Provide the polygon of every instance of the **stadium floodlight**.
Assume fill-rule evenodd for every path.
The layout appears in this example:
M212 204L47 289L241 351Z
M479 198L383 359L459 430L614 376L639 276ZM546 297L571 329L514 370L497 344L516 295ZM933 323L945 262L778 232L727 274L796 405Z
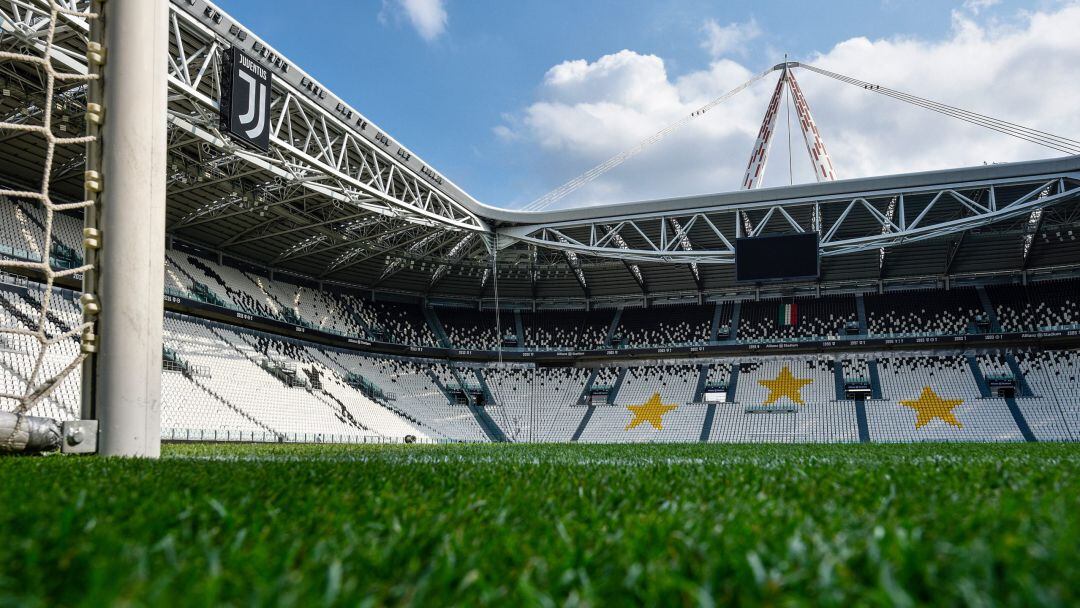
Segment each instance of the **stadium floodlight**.
M0 261L0 267L44 282L39 309L9 320L0 333L34 361L18 375L17 389L0 394L0 451L29 451L63 447L67 452L153 457L160 453L160 389L164 272L168 0L32 0L17 12L21 21L4 23L7 44L0 48L0 60L39 77L44 99L34 121L0 122L0 134L31 134L42 142L39 189L20 186L0 190L0 195L30 206L43 220L37 259ZM85 220L82 263L60 267L52 255L54 213L82 209ZM55 281L82 276L81 319L68 332L58 332L54 307L61 298L54 289ZM54 166L80 155L85 147L84 200L65 203L53 188ZM87 132L77 136L53 133L54 115L62 110L53 100L63 95L82 97L81 114ZM81 376L81 411L55 397L58 388ZM85 53L85 63L76 59L79 52Z

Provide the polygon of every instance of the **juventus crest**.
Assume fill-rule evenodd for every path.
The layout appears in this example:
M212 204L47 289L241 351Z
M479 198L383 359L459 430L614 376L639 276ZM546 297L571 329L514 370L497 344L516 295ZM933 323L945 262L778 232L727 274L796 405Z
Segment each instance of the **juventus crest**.
M235 46L223 53L222 70L222 97L220 103L220 126L222 131L229 134L234 138L264 152L268 152L270 125L271 80L272 76L266 68L256 62Z

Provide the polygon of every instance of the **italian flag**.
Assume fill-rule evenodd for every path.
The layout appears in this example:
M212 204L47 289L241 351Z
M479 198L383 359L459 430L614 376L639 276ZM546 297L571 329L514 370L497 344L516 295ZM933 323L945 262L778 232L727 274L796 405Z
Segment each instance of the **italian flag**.
M794 302L790 303L781 304L779 311L779 317L778 322L780 326L792 326L797 325L797 306Z

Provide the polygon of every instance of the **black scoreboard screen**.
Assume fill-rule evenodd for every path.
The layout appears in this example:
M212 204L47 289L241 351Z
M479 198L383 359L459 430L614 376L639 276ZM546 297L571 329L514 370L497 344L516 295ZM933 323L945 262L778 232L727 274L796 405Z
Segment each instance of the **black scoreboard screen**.
M760 282L817 278L819 274L818 234L814 232L804 233L766 236L736 239L736 278L737 282Z

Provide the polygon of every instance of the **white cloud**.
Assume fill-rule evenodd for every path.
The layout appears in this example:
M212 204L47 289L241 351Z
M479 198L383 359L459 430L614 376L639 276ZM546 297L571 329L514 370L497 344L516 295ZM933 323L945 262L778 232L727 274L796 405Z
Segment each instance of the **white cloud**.
M745 44L762 33L754 18L745 23L731 23L725 26L721 26L713 19L708 19L702 27L706 37L701 46L708 51L712 57L718 57L734 53L745 56L746 52ZM973 0L984 2L993 0Z
M509 127L505 125L496 125L493 129L493 133L500 139L507 141L512 141L520 139L520 134Z
M392 13L399 18L403 15L410 23L423 39L429 42L433 41L444 33L447 25L448 18L445 6L445 0L383 0L382 9L379 14L379 20L383 23L387 22Z
M1000 4L1002 0L965 0L963 6L965 9L973 13L977 14L983 10Z
M1019 15L1011 28L981 22L965 13L954 13L951 32L941 40L852 38L806 59L806 63L917 95L1064 136L1080 136L1080 114L1075 111L1075 99L1080 98L1080 79L1073 78L1080 55L1080 6L1074 5L1054 11ZM757 71L731 59L717 59L706 69L675 77L669 74L662 58L626 50L591 61L571 60L552 67L544 77L536 101L506 121L498 131L504 145L521 148L536 168L537 196L629 147L751 77ZM1007 136L952 119L800 69L796 73L841 179L1046 157L1058 153ZM775 81L775 74L729 100L565 200L563 204L590 204L725 191L737 189ZM786 114L781 114L764 186L788 184ZM797 126L792 138L792 176L795 183L814 180ZM521 200L495 202L525 204L530 197L523 193Z

